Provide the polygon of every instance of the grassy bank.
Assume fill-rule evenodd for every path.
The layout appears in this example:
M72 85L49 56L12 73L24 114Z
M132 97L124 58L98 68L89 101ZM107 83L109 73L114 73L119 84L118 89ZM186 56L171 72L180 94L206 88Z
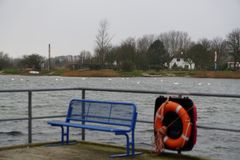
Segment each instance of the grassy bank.
M204 78L225 78L240 79L240 72L238 71L145 71L147 72L143 72L143 76L147 76L154 77L152 76L161 77L187 77Z
M57 70L46 71L48 70L43 70L37 75L53 75L58 76L79 77L185 77L206 78L225 78L240 79L240 71L181 71L163 70L159 71L151 70L145 71L139 70L135 70L131 72L127 72L117 71L111 69L93 70L78 70L74 71L63 69L55 69ZM0 74L21 75L31 75L28 71L24 70L16 69L7 69L0 71Z
M62 76L78 77L118 77L122 76L121 73L118 72L110 69L106 69L102 70L84 70L80 71L82 70L78 71L67 71L62 74Z
M64 76L84 77L186 77L205 78L225 78L240 79L240 72L238 71L232 72L234 71L169 71L165 70L161 71L155 71L151 70L147 71L137 70L130 72L121 72L108 69L104 69L106 70L94 70L74 71L66 71L59 75Z

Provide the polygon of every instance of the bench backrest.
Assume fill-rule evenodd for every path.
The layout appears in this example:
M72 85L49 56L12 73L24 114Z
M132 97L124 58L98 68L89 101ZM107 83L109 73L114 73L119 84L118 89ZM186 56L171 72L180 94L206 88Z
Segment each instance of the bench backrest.
M79 121L95 123L107 124L111 125L126 126L131 128L131 129L135 127L136 120L137 116L136 108L135 104L132 103L118 102L102 101L86 100L74 99L70 102L66 120L67 122L72 121Z

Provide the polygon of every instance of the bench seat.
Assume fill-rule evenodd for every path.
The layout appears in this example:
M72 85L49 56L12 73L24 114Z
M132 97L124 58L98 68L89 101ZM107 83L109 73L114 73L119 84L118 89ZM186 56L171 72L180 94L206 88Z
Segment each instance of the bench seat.
M60 121L51 121L47 123L53 126L63 126L77 128L82 128L92 130L94 130L108 132L129 132L129 131L128 127L127 129L120 129L112 127L101 126L97 125L89 125L76 123L72 123Z

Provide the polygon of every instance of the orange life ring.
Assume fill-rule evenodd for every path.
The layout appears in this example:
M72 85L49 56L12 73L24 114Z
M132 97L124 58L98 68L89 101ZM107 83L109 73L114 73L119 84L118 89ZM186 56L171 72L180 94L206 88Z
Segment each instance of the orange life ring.
M157 131L165 128L166 126L163 125L163 123L164 115L168 112L176 112L181 120L183 127L181 136L176 139L173 139L167 136L168 135L164 136L163 141L166 147L170 149L174 149L175 150L183 148L183 147L189 139L189 138L191 134L191 124L189 116L187 112L182 106L177 103L171 101L167 101L160 106L156 113L155 118L155 124L154 122L155 131Z

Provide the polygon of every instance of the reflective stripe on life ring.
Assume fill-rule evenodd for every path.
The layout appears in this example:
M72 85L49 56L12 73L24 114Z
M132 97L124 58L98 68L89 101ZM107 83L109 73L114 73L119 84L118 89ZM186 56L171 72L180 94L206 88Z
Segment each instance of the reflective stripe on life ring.
M163 124L163 120L166 113L169 112L174 112L178 115L181 120L183 126L182 135L176 139L173 139L167 136L168 135L164 136L163 141L167 148L174 149L179 149L183 148L187 141L188 141L191 134L191 124L189 115L183 107L177 103L170 101L167 102L162 104L159 108L156 113L154 126L155 130L156 131L160 130L162 127L166 127Z

